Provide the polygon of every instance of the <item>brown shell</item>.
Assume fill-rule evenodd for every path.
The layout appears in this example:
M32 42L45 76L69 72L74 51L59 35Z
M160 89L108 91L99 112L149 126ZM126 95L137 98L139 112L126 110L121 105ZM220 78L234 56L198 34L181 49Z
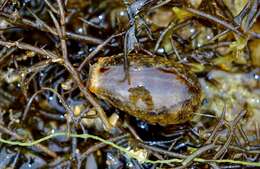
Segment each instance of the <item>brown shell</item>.
M99 97L110 103L117 108L130 114L140 119L152 124L156 123L162 125L183 123L190 120L191 116L197 109L201 100L201 89L196 76L186 69L183 65L162 57L157 56L155 57L139 54L132 54L128 56L130 66L129 70L130 80L130 84L127 80L123 80L125 76L123 61L123 54L99 59L98 62L91 67L90 76L88 84L89 90L94 93Z

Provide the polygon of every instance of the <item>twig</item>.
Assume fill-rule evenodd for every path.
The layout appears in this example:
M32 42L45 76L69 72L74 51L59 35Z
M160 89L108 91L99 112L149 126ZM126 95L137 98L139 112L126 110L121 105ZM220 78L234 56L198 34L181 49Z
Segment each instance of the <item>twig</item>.
M45 111L45 110L34 107L31 107L31 110L36 111L40 114L49 119L63 122L65 121L65 117L62 115L54 114L50 112Z
M64 65L71 74L75 81L78 85L80 90L91 104L95 107L97 111L99 116L103 122L105 126L108 131L111 131L112 127L108 120L108 119L103 109L89 92L87 88L82 84L79 76L77 72L74 68L70 62L67 57L67 50L65 38L66 37L65 32L66 32L65 27L65 18L64 11L61 0L57 0L60 12L61 33L60 37L61 39L62 50L64 62ZM60 29L57 25L57 31Z
M18 140L24 140L24 138L16 133L13 132L7 128L0 124L0 130L5 133L13 137ZM50 156L54 158L57 158L57 154L54 152L48 149L48 148L41 144L36 144L35 147L39 148L39 149Z
M171 41L171 45L173 49L176 56L177 56L178 60L181 60L181 58L177 49L176 44L175 46L174 41L172 37L170 40Z
M55 32L51 32L45 27L43 27L39 24L27 19L21 18L19 18L19 19L12 15L2 12L0 12L0 16L4 17L8 20L7 21L15 25L21 25L21 22L24 25L32 27L42 31L47 32L53 33ZM104 41L103 40L93 37L79 34L71 32L66 32L67 39L68 38L76 40L84 41L90 44L100 44ZM58 34L57 32L54 34L52 35L58 36ZM55 29L50 27L51 31L52 29Z
M165 150L164 150L160 148L147 145L142 143L138 143L138 146L145 148L152 151L157 152L161 154L167 155L171 157L184 159L188 157L188 156L181 154Z
M45 27L48 31L54 35L56 34L55 30L49 26L42 20L33 12L28 8L29 9L27 9L36 20Z
M85 139L89 138L92 139L102 142L119 150L127 155L132 158L139 160L139 156L131 152L126 148L120 146L114 143L100 137L94 135L88 134L79 134L71 133L70 137L75 137ZM48 140L54 137L61 136L65 136L68 134L65 132L62 132L58 133L54 133L52 134L39 139L32 142L26 142L14 141L6 140L2 138L0 138L0 142L11 145L24 146L33 146L40 143L41 142ZM195 162L204 163L214 162L217 163L227 163L243 165L250 166L260 167L260 162L241 161L235 160L226 159L220 160L208 160L201 158L195 158L194 160ZM182 159L174 158L173 159L165 160L155 160L157 161L146 159L141 162L147 163L156 164L178 163L180 163L183 161ZM184 158L188 157L184 155L181 156L185 156L182 158Z
M171 2L173 0L166 0L164 1L163 1L160 3L152 7L151 6L151 10L150 8L148 12L149 12L149 13L155 10L156 9L161 7Z
M99 44L103 43L103 40L93 37L79 34L71 32L66 32L67 39L68 38L70 38L71 39L84 41L91 44Z
M228 46L233 42L229 41L224 41L222 42L212 43L204 45L200 47L198 48L200 49L214 49L222 47Z
M83 85L76 71L72 66L70 67L66 66L66 64L64 65L67 69L72 75L72 76L78 85L78 86L80 90L88 101L95 107L100 117L104 123L104 124L109 131L112 127L110 123L108 121L105 112L95 99L90 93L87 88ZM1 46L5 46L9 48L12 47L17 47L24 50L30 50L47 57L54 58L53 62L57 62L58 60L60 63L60 58L55 54L47 50L41 49L37 47L25 43L15 42L5 42L1 40L0 39L0 44Z
M0 45L3 46L8 47L6 48L16 47L20 49L33 51L43 56L46 56L48 58L55 59L53 60L54 62L59 61L59 60L56 54L53 53L47 50L36 47L29 44L28 44L21 42L15 41L17 42L7 42L0 40Z
M104 28L91 22L81 17L79 19L84 23L87 25L91 26L97 29L99 29Z
M92 153L108 145L102 142L97 144L96 144L88 148L87 151L86 150L83 154L82 152L81 159L82 161L87 156ZM113 138L108 139L108 141L113 142L117 142L119 140L129 137L129 134L123 134L125 135L121 135Z
M173 149L175 144L177 143L178 139L177 137L176 139L172 141L171 145L169 146L168 151L172 151L172 149ZM162 168L163 164L160 164L159 168ZM164 155L165 160L167 157L167 155Z
M215 0L215 1L220 8L221 10L229 20L233 20L234 16L233 18L233 15L229 9L226 5L223 0Z
M211 135L208 139L205 144L207 144L211 143L212 140L215 136L220 127L222 127L225 122L225 118L226 108L226 104L225 104L221 115L220 119L218 123L214 129Z
M105 46L114 38L122 35L126 32L124 32L114 35L111 36L102 43L98 45L95 49L95 50L92 51L84 60L80 65L77 70L78 71L80 72L86 63L95 56L98 52L104 48L104 46Z
M6 5L9 0L6 0L2 1L0 8L0 11L4 10L3 9Z
M52 11L53 12L57 14L58 14L58 12L54 7L48 0L44 0L45 2L49 7Z
M237 16L235 16L234 21L237 23L235 24L241 25L243 19L246 15L250 7L250 1L246 1L248 2L246 4Z
M12 48L6 52L5 55L1 56L0 59L0 69L2 67L4 62L11 54L17 50L16 48Z
M16 165L19 158L20 154L21 151L19 150L16 155L15 158L14 158L11 166L10 169L15 169L15 166L18 166Z
M214 42L216 40L220 37L230 32L230 30L228 29L225 30L219 33L215 36L211 38L208 42L211 43L209 42Z
M243 129L242 125L240 124L237 125L238 129L238 130L240 134L245 142L246 146L249 144L249 141L247 136L244 130Z
M234 130L238 123L241 119L246 113L246 111L244 110L240 112L232 122L230 125L230 132L226 142L222 147L215 155L213 158L214 159L216 159L220 157L223 153L227 151L227 149L231 142L234 135Z
M255 133L257 141L257 143L260 143L260 131L259 124L256 120L255 122L255 132L257 133Z
M128 128L129 132L134 136L134 138L142 142L144 141L139 137L139 136L132 126L127 123L129 122L125 121L124 124L125 127Z
M156 52L160 46L160 45L167 33L171 30L173 31L171 32L173 32L191 23L191 21L189 20L187 21L185 21L176 25L175 21L174 23L173 21L161 34L156 43L154 50L154 52Z
M213 144L208 144L210 145L206 145L200 148L192 154L183 160L182 164L183 166L187 166L193 159L199 156L209 150L214 149L217 147L219 147Z
M254 21L258 16L260 14L259 9L259 0L251 0L250 2L249 0L251 8L250 11L249 11L245 21L244 27L243 27L246 32L253 26Z
M227 22L216 17L206 13L202 11L197 10L192 8L184 8L188 11L194 14L199 16L213 21L231 30L236 33L240 36L243 36L243 34L239 31L232 25Z
M61 95L55 90L51 88L44 87L40 90L39 90L32 95L28 102L24 111L22 120L26 120L25 119L27 115L33 100L34 100L35 97L42 92L46 91L47 90L53 92L55 94L56 94L60 101L62 105L63 105L67 112L69 112L73 117L74 113L69 106L68 104L67 106L67 104Z
M260 39L260 33L252 32L250 32L252 38Z

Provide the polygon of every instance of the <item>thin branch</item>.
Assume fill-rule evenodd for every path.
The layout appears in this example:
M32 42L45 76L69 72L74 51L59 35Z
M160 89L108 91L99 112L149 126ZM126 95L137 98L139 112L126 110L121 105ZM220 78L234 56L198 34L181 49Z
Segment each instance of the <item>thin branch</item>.
M102 43L98 45L95 49L95 50L92 51L84 60L80 65L81 66L79 66L77 71L81 71L85 64L91 59L101 50L105 47L103 46L105 46L114 38L122 35L126 32L124 32L114 35L111 36Z
M52 12L58 14L58 12L54 7L48 0L44 0L45 2L51 10Z
M112 127L108 121L105 113L101 106L98 103L95 99L90 93L88 89L83 85L76 71L73 67L70 67L70 68L65 65L64 65L67 69L72 75L72 76L78 85L78 86L80 90L88 101L95 107L100 117L109 131ZM41 49L37 47L25 43L17 42L5 42L1 40L0 39L0 44L1 46L5 46L9 48L12 47L16 47L25 50L30 50L47 57L54 58L52 61L55 62L61 62L60 58L55 54L47 50Z
M246 113L246 111L244 110L242 111L241 111L231 123L230 126L230 130L229 135L226 142L222 147L215 155L213 158L213 159L217 159L227 151L228 147L230 144L233 138L234 134L234 130L235 130L238 123L241 119Z
M82 152L81 159L82 161L87 156L92 153L108 145L102 142L99 143L94 145L88 148L87 151L86 150L83 154ZM116 142L125 138L129 137L129 134L125 134L112 138L108 139L108 141L112 142Z
M0 129L2 132L7 134L13 137L18 140L25 140L25 138L21 136L14 132L13 132L9 129L0 124ZM59 156L56 153L51 150L50 150L45 146L39 143L40 144L36 144L35 147L36 147L48 155L54 158L56 158Z
M126 148L125 148L107 140L102 138L95 135L87 134L77 134L73 133L69 136L71 137L75 137L85 139L91 139L102 142L110 146L115 148L129 156L131 158L133 158L137 160L140 160L140 155L136 155L136 154L131 152ZM63 132L57 132L59 133L54 133L47 136L41 138L32 142L28 142L14 141L6 140L2 138L0 138L0 142L11 145L22 146L32 146L40 143L41 142L48 140L54 137L61 136L65 136L68 134ZM204 163L208 164L209 162L222 163L227 163L243 165L247 166L251 166L260 167L260 163L258 162L244 161L227 159L219 160L208 160L201 158L195 158L194 160L195 162ZM163 160L153 160L145 159L141 161L145 163L158 164L179 163L180 163L184 160L176 158L171 158L173 159ZM183 158L185 158L188 156L182 155ZM170 152L170 154L176 154L171 152Z
M2 2L0 6L0 11L4 10L3 9L6 5L9 0L6 0L2 1Z
M207 144L211 143L212 139L216 136L217 131L222 127L225 122L226 107L226 104L225 104L221 115L220 119L218 123L214 129L212 133L208 139L205 144Z
M62 61L57 57L58 56L50 51L40 48L33 46L32 45L17 41L13 42L7 42L0 40L0 45L3 46L8 47L6 48L16 47L20 49L26 50L33 51L43 56L47 56L45 57L53 59L53 62L57 62Z
M29 26L35 28L41 31L52 33L54 33L55 32L50 32L47 28L42 26L39 24L27 19L21 18L17 18L16 16L12 15L2 12L0 12L0 16L3 17L9 22L15 25L20 26L22 25L23 27L24 25ZM104 41L103 40L93 37L79 34L71 32L66 32L66 34L67 38L82 41L84 41L90 44L100 44ZM58 34L57 32L54 34L52 35L58 36ZM54 29L55 28L49 27L52 29Z
M213 144L208 144L210 145L206 145L200 148L193 153L189 156L183 160L182 165L187 167L187 165L191 162L192 162L193 159L197 158L202 154L208 151L209 150L217 148L219 146L217 146Z
M65 36L66 29L65 31L65 18L64 11L61 0L57 0L60 12L60 13L61 33L62 33L61 38L60 36L61 40L62 50L64 62L65 63L64 65L71 74L75 81L78 85L80 90L84 95L89 102L95 107L97 111L99 116L103 122L105 126L108 131L111 131L112 127L107 118L106 114L102 108L95 99L90 93L87 88L83 85L77 72L74 68L70 62L67 57L67 50L65 38L66 34ZM58 26L56 30L60 29Z
M232 25L227 22L216 17L206 13L202 11L197 10L192 8L184 8L188 11L194 14L204 18L208 19L217 23L231 30L236 33L240 36L244 36L242 35L244 34L239 31Z
M138 146L145 148L152 151L157 152L161 154L167 155L171 157L177 158L186 159L188 156L181 154L169 151L156 147L147 145L142 143L138 143Z
M160 46L160 45L164 38L171 29L173 32L181 28L182 28L187 25L191 23L191 21L189 20L187 21L185 21L176 25L175 21L174 23L173 21L161 34L156 43L154 50L154 52L156 52Z
M74 113L73 111L63 98L57 91L51 88L45 87L44 87L40 90L39 90L32 95L28 102L24 111L22 120L25 120L26 117L33 101L36 96L41 93L47 90L53 92L59 99L62 105L63 105L67 112L69 112L73 117Z
M224 2L223 0L215 0L215 1L225 15L229 20L233 20L234 18L231 12Z
M33 12L28 8L28 10L31 14L36 20L37 21L45 27L48 31L54 35L56 35L57 34L54 29L49 26L42 20Z

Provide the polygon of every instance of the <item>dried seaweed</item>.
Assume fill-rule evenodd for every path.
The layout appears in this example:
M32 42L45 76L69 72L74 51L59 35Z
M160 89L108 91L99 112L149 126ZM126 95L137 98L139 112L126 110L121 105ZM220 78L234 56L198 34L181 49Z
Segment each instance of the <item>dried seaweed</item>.
M245 168L260 167L260 130L259 126L260 108L260 68L259 41L260 29L258 0L240 0L236 1L222 0L209 1L195 0L165 0L160 1L148 0L100 0L96 1L72 0L68 1L56 0L1 0L0 5L0 157L0 168L157 168ZM139 53L153 56L158 55L180 63L195 73L199 79L203 92L203 100L199 109L192 120L184 124L163 126L148 124L117 109L108 103L96 97L87 88L92 64L102 57L110 57L124 52L124 56L125 79L130 82L131 78L128 73L129 65L127 55L131 53Z

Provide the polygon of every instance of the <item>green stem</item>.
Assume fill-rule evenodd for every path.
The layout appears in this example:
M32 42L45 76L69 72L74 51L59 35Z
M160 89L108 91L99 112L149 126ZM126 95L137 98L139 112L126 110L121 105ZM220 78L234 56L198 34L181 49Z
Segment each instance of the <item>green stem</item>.
M70 137L82 138L85 139L89 138L92 139L102 142L105 144L109 145L127 154L128 156L137 160L140 159L139 157L125 148L118 145L112 142L99 137L94 135L88 134L70 134ZM45 141L54 137L61 136L67 136L67 133L65 132L57 132L59 133L54 133L50 135L44 137L40 139L30 142L11 141L0 138L0 142L11 145L24 146L33 146L41 142ZM234 160L229 159L215 160L208 160L201 158L196 158L192 161L203 163L215 162L216 163L229 163L243 165L251 166L260 167L260 162L253 162ZM176 163L180 163L184 160L175 158L174 159L162 160L151 160L147 159L141 162L148 163L157 164Z

